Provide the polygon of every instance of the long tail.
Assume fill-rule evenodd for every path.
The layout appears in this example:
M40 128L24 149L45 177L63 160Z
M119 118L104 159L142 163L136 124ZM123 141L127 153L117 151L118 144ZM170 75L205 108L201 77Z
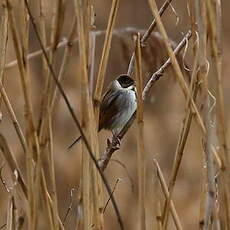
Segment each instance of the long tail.
M71 145L68 146L68 151L70 149L81 140L82 136L80 136L75 140L74 141Z

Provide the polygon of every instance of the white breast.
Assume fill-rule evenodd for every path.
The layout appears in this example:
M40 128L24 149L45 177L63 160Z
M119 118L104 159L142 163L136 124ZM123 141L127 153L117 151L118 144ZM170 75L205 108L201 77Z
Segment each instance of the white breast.
M122 109L121 110L116 116L116 117L111 128L112 129L116 132L118 128L120 130L129 120L133 114L136 110L137 106L136 99L136 95L134 91L129 89L124 89L121 95L120 96L119 100L118 100Z

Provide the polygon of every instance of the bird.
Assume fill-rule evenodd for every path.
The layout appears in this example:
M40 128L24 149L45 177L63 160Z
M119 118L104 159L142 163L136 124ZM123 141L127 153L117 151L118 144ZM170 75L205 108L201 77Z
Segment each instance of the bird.
M126 124L135 112L137 107L135 82L128 74L122 74L110 83L102 98L102 101L100 105L99 119L99 123L98 132L99 132L103 129L110 130L115 137L118 133ZM81 139L80 135L71 145L67 148L70 149Z

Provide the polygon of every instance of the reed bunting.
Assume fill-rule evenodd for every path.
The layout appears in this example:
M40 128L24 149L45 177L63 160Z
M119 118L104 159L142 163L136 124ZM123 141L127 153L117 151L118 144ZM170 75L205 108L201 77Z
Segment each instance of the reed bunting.
M98 132L103 129L111 130L114 135L116 136L120 130L124 127L136 110L137 106L136 97L136 89L134 80L126 74L122 74L116 79L111 82L108 88L103 97L100 107L99 121L99 125ZM81 139L81 135L67 148L69 149Z

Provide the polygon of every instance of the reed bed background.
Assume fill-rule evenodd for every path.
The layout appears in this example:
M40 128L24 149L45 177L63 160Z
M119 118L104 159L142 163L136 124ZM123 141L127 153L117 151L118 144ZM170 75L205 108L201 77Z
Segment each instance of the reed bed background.
M211 0L170 0L166 1L108 0L93 1L73 0L34 1L1 0L0 5L0 147L1 154L0 175L0 229L126 229L160 229L205 229L225 230L230 229L230 177L228 140L229 116L230 107L228 102L230 95L228 80L229 66L229 15L230 5L229 1ZM97 128L100 100L107 85L121 73L128 73L136 80L138 109L135 115L121 132L121 142L120 146L107 130L97 134ZM68 146L80 133L83 137L81 143L68 150Z

